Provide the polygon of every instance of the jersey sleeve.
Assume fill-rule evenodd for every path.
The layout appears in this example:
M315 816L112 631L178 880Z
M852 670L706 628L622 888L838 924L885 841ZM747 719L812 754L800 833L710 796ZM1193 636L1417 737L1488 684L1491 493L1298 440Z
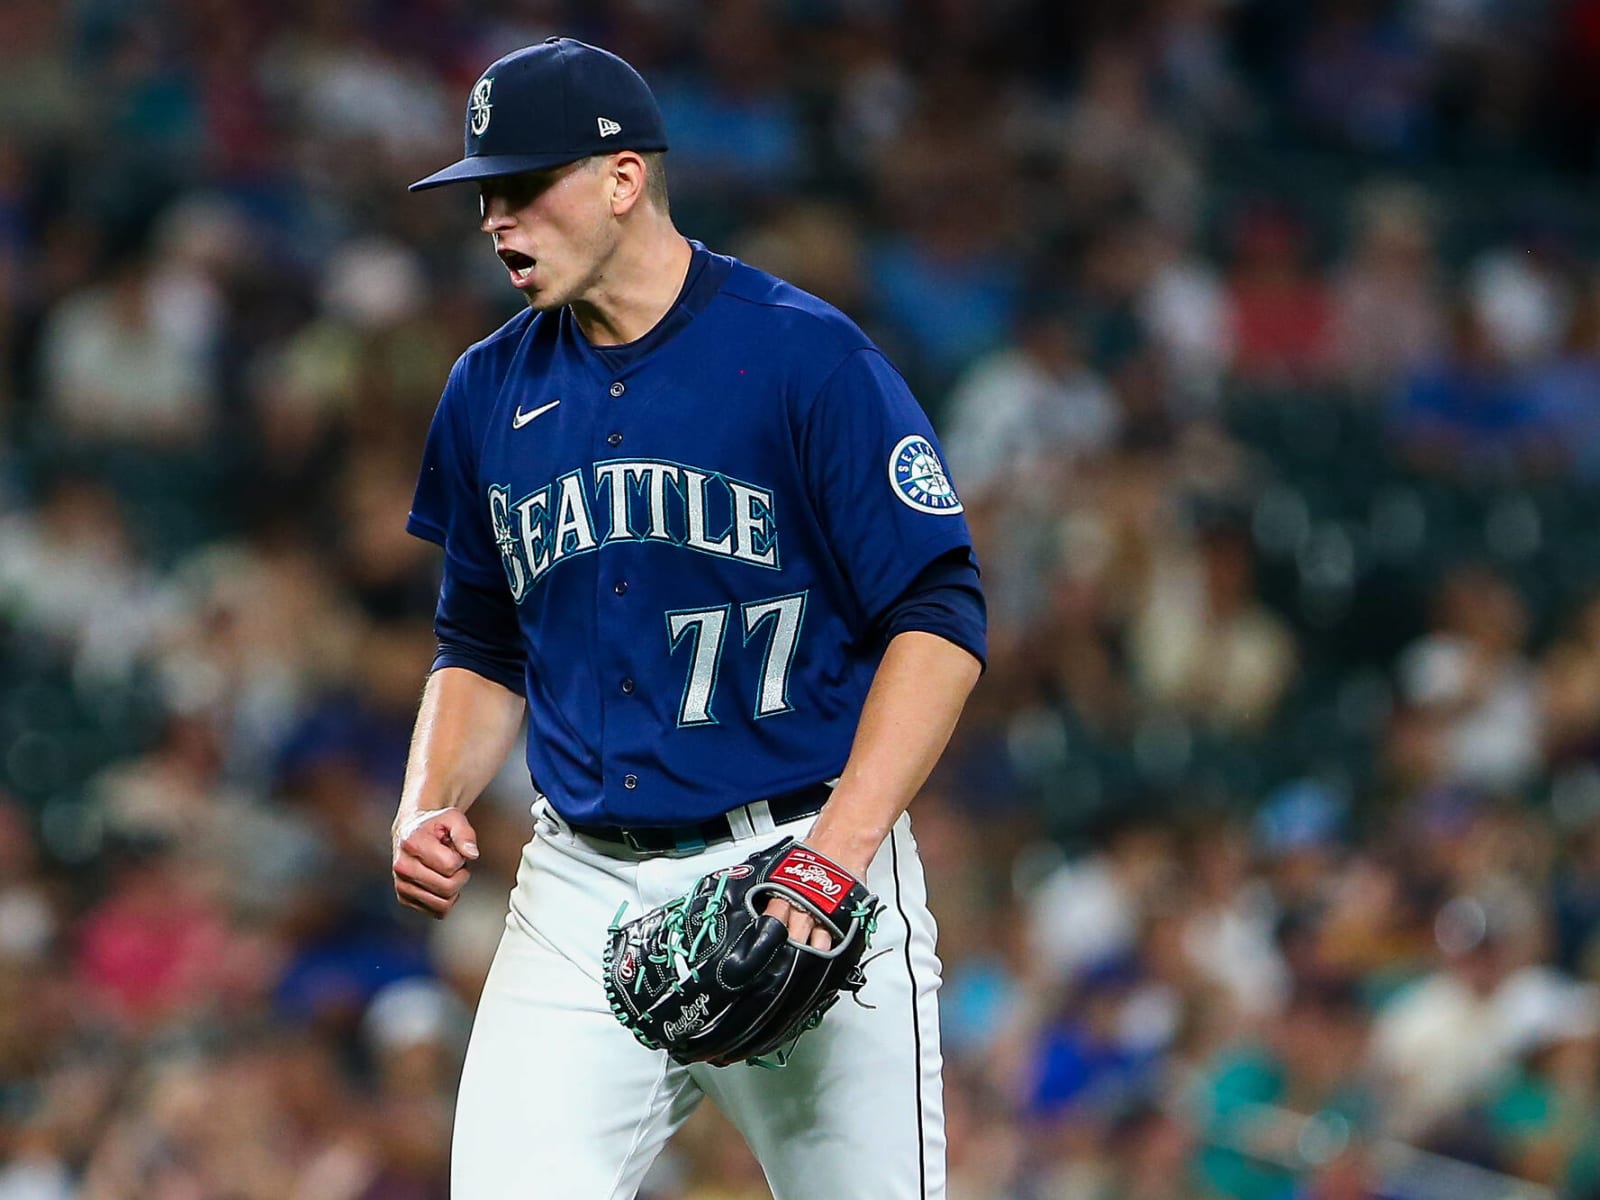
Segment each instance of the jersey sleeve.
M479 496L476 480L479 448L468 418L464 360L456 363L446 384L428 434L406 530L413 535L443 547L449 572L466 583L479 588L506 587L505 579L486 500Z
M876 624L930 563L953 550L972 548L970 532L932 427L901 375L877 349L868 347L852 351L827 379L806 414L800 449L804 472L831 547L868 623Z
M932 633L966 650L986 668L987 662L987 610L980 584L975 556L970 549L956 549L945 553L923 569L904 594L894 602L884 616L882 623L886 642L900 633L914 630Z
M491 588L476 587L458 579L446 561L433 625L439 642L432 670L447 666L462 667L498 683L520 696L525 694L526 650L522 640L516 605L504 583Z

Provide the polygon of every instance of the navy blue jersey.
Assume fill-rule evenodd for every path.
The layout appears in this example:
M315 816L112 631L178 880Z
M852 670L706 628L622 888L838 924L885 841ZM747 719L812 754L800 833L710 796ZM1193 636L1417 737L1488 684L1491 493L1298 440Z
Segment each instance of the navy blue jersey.
M465 353L453 368L431 427L408 529L446 549L448 573L474 587L508 589L524 644L530 720L527 760L533 780L565 817L576 822L660 825L702 820L745 802L833 778L843 768L883 645L876 623L926 566L952 550L970 550L969 532L930 425L899 373L853 322L828 304L752 267L696 248L690 286L669 318L627 352L589 345L569 312L523 313Z

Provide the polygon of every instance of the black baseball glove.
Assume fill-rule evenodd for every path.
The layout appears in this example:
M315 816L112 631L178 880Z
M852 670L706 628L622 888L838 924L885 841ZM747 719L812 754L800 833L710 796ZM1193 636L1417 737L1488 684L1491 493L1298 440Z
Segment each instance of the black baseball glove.
M861 966L882 905L849 871L789 837L740 864L704 875L687 894L622 925L620 910L610 930L604 961L604 986L613 1013L647 1048L664 1049L679 1063L707 1062L723 1066L745 1061L781 1067L797 1037L817 1026L843 990L856 994L866 981ZM825 952L789 940L786 924L761 912L774 895L808 911L832 936L832 947Z

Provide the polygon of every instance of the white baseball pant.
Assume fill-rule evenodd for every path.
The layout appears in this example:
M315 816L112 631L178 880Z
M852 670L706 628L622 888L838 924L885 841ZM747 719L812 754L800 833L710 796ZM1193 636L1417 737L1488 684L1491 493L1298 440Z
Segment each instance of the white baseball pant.
M737 1126L761 1164L776 1200L944 1200L945 1154L937 1001L941 969L921 865L906 815L901 818L869 868L867 883L884 903L861 998L870 1010L842 996L817 1029L803 1036L786 1068L683 1066L643 1046L615 1019L604 997L601 968L607 929L624 900L630 917L682 895L703 874L740 861L786 834L803 838L813 817L774 827L756 804L735 811L753 817L750 835L685 857L642 856L577 835L543 802L535 806L535 833L524 851L504 933L479 1003L458 1096L452 1154L452 1200L633 1200L652 1161L705 1095Z

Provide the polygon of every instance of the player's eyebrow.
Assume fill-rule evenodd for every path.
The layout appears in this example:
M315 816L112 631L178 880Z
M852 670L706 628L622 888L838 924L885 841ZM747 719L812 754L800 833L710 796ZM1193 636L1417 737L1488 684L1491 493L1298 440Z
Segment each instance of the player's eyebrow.
M520 208L548 187L554 180L545 172L529 172L516 175L493 177L480 182L480 207L485 205L496 196L503 197L512 209Z
M586 160L509 175L490 177L479 181L480 209L495 195L503 196L513 209L522 207L560 180L580 167Z

